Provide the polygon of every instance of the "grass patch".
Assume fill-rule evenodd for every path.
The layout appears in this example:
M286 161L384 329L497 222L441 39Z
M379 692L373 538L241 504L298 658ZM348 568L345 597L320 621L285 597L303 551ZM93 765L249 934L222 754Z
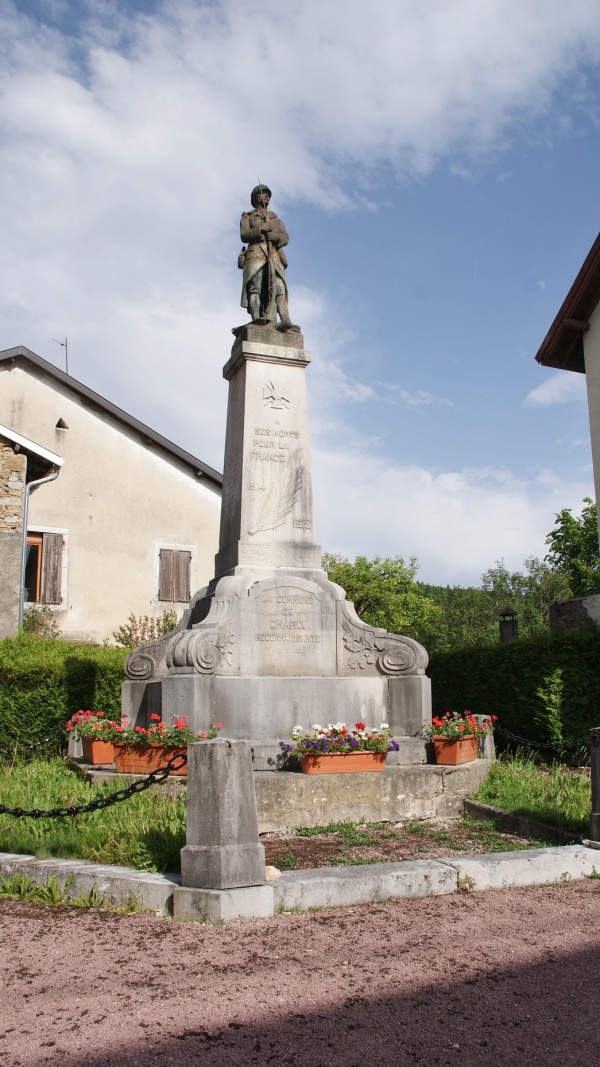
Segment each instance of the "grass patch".
M180 850L185 844L186 803L184 798L171 796L156 789L139 794L103 810L74 817L35 819L0 815L0 851L33 854L39 856L78 857L90 862L123 865L146 871L180 870ZM87 804L91 800L109 795L121 786L120 782L91 784L85 781L62 759L35 759L30 762L0 767L0 798L3 805L28 809Z
M75 897L69 896L69 891L74 881L74 876L70 875L66 881L64 890L60 885L56 876L51 876L46 884L38 884L26 875L17 871L10 879L0 875L0 899L15 899L57 906L67 905L72 907L87 908L103 908L122 914L133 914L142 911L136 900L133 896L128 904L115 907L107 903L101 896L94 885L88 896L82 895Z
M500 760L492 766L488 777L473 798L514 813L533 817L565 830L586 836L588 832L591 807L591 786L587 775L574 773L563 765L556 764L549 767L537 765L533 760L517 756L509 760Z

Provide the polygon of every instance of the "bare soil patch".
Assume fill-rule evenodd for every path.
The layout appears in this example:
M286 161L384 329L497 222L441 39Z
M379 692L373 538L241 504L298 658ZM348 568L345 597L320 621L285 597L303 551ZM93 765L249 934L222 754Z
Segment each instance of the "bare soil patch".
M265 834L260 837L265 848L266 863L283 870L441 858L463 853L487 853L539 847L548 843L498 829L491 824L462 820L410 820L395 824L369 824L339 823L328 826L298 830L295 835Z

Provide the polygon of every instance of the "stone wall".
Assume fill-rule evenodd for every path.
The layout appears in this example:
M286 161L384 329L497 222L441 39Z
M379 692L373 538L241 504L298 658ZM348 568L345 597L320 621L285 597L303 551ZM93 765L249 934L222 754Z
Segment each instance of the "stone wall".
M12 447L0 437L0 639L17 634L21 580L24 497L27 459L24 454L14 453Z
M586 626L594 626L600 628L600 595L572 598L552 603L549 607L549 625L551 629L563 629L571 631L576 631Z

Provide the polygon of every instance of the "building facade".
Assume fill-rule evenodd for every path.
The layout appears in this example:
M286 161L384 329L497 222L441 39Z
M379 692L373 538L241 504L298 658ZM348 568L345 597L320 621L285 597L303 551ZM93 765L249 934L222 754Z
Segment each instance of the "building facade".
M49 604L65 639L100 643L126 622L129 614L159 616L166 609L184 610L193 592L211 580L218 543L222 475L24 347L0 351L0 424L63 460L59 477L37 487L29 502L24 578L26 604ZM15 453L5 439L4 447Z
M586 379L596 502L600 500L600 238L599 234L570 289L535 358L543 366L584 374Z

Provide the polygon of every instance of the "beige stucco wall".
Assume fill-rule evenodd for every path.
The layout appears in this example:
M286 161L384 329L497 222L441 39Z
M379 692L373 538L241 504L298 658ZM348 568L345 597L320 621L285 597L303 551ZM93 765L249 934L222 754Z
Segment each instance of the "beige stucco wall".
M27 460L23 453L15 454L11 443L6 441L0 435L0 639L15 634L18 626L22 557L22 530L24 506L26 469Z
M600 505L600 303L590 318L590 330L583 335L590 428L596 502ZM600 514L599 516L599 538L600 536Z
M56 620L66 638L100 642L125 622L129 614L156 616L175 606L180 616L184 606L158 602L158 554L160 548L188 549L192 552L191 579L192 591L206 584L212 578L219 531L220 488L206 479L197 479L190 468L108 415L85 405L82 399L34 368L30 372L15 364L0 369L0 422L65 458L58 480L34 490L30 497L29 529L64 533L62 605L56 612ZM60 418L69 429L55 428Z

